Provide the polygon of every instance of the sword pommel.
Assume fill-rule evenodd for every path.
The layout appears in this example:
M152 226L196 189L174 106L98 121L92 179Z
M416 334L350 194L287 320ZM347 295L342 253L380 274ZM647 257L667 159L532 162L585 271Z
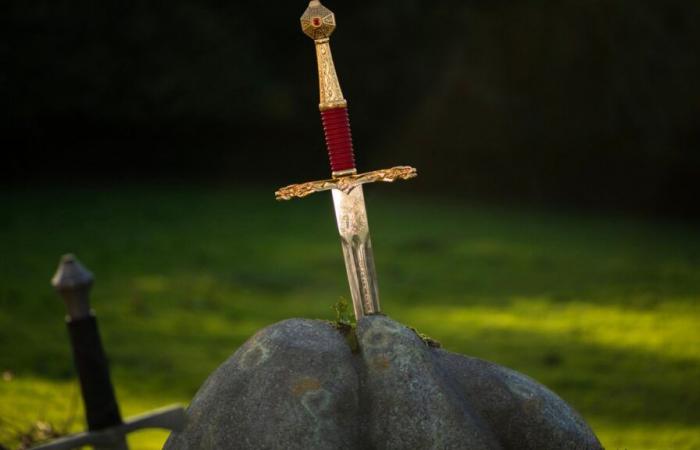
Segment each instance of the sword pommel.
M335 17L332 11L325 7L317 0L312 0L301 18L301 23L303 32L315 41L324 39L328 39L336 27Z
M52 286L60 294L64 301L68 315L73 320L81 319L90 315L89 293L94 279L92 273L85 268L72 254L66 254L61 259L57 270L51 281Z

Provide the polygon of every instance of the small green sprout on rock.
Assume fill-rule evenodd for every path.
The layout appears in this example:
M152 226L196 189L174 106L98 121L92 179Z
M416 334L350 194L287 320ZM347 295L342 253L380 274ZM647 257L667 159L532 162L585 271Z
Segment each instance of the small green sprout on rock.
M359 352L359 344L356 336L355 329L356 325L352 319L349 303L344 297L340 297L333 307L336 313L336 321L331 323L335 328L343 334L352 352L355 353Z
M333 307L336 313L336 321L338 325L346 326L350 326L352 325L348 301L344 297L340 297Z

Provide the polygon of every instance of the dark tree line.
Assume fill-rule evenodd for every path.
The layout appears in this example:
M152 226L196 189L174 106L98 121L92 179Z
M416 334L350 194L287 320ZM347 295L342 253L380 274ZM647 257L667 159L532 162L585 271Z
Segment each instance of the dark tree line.
M694 214L699 214L700 134L700 3L689 0L578 0L349 2L326 0L340 23L332 42L339 74L350 106L359 164L366 169L408 162L421 169L421 188L481 198ZM2 114L3 179L14 183L51 182L68 177L80 179L169 178L233 182L264 178L281 183L327 174L318 119L313 45L297 26L306 2L238 2L175 0L156 5L147 2L18 0L3 4L0 83Z

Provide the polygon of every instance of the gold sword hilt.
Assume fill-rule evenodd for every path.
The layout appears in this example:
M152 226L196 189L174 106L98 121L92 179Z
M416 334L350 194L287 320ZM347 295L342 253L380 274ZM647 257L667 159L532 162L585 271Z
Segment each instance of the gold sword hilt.
M401 179L406 180L417 176L417 170L409 166L401 166L359 174L355 167L354 153L346 100L343 95L335 67L330 46L330 37L336 27L335 14L316 0L311 0L300 20L303 32L314 40L316 49L319 83L320 100L319 107L321 113L326 143L332 171L332 179L296 184L279 189L275 194L278 201L304 197L316 192L337 189L349 194L356 185L380 181L391 182Z

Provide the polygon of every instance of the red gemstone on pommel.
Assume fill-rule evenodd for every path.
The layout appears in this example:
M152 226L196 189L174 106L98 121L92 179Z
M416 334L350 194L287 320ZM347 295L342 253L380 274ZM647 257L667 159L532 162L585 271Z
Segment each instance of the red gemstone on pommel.
M354 153L348 113L346 106L322 111L321 113L326 141L332 172L340 172L355 169Z

